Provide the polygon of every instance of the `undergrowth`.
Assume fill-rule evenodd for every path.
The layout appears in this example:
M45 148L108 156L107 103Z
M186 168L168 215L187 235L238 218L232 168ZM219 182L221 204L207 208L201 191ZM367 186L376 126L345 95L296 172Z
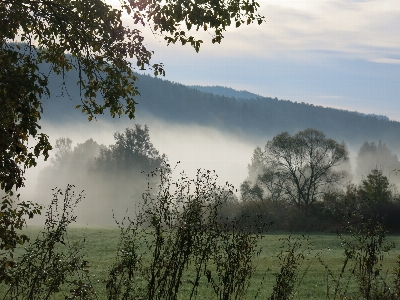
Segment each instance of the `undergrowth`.
M201 299L199 289L205 289L209 299L247 299L252 276L260 266L254 263L255 259L266 254L259 245L270 225L257 222L249 225L248 216L233 219L221 213L232 197L233 187L228 185L221 187L216 182L217 177L214 172L199 170L195 179L191 179L182 174L178 180L173 180L171 169L167 166L148 175L149 182L159 177L158 189L149 188L143 195L143 201L136 211L136 215L127 216L122 220L116 220L120 236L116 255L105 281L106 298L110 300L144 299L148 300L165 299L172 300L181 299L184 292L185 299ZM336 232L343 248L343 259L339 274L333 271L318 253L311 255L312 245L307 236L282 238L282 248L278 255L279 269L273 275L275 279L269 299L295 299L313 260L323 265L326 273L325 299L400 299L400 255L393 269L385 270L382 263L387 252L395 247L387 241L385 228L381 219L374 216L363 216L361 225L347 225ZM4 259L1 284L6 291L2 299L52 299L61 295L63 299L100 299L89 277L89 264L84 254L84 242L69 242L67 227L77 219L73 211L84 196L74 194L73 187L69 185L65 191L55 190L51 204L47 209L44 230L26 246L18 257L11 255ZM350 281L356 282L356 292L350 289ZM260 298L260 292L254 296Z

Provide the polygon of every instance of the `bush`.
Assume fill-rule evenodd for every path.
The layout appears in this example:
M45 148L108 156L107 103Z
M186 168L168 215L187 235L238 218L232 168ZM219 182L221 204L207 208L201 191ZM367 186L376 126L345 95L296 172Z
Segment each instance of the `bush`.
M73 212L77 204L83 198L82 194L76 197L72 189L74 187L69 185L64 193L60 190L54 190L53 199L47 210L44 230L40 234L29 246L25 248L22 255L11 267L6 270L8 289L6 293L7 299L27 299L31 300L38 299L42 300L51 298L61 291L69 291L70 295L65 295L65 299L93 299L94 291L87 275L87 269L88 263L84 258L81 252L82 247L81 243L69 244L67 232L68 226L77 219ZM60 204L60 196L64 198Z
M217 175L210 171L198 171L196 179L189 179L183 173L178 181L173 181L170 169L160 169L149 175L149 179L159 175L161 183L157 191L149 190L143 195L144 204L134 220L126 218L120 223L121 239L117 259L109 275L107 286L108 299L177 299L183 285L191 299L195 299L200 282L206 282L217 298L223 300L243 298L249 285L249 281L254 271L252 260L260 251L257 244L265 228L258 223L254 226L243 226L243 219L227 218L221 220L221 211L232 196L233 186L219 187L216 182Z

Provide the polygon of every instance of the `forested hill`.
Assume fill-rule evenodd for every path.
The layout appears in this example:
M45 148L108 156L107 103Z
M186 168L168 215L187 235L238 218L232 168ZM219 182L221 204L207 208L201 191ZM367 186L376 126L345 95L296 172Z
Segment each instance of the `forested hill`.
M388 145L397 149L400 147L400 123L352 112L300 103L275 98L259 97L250 99L223 96L205 92L176 83L144 75L138 75L139 81L138 85L141 96L137 98L137 116L146 112L163 120L186 124L201 124L232 132L240 132L251 137L270 137L284 131L292 133L311 127L324 131L327 136L351 144L359 145L366 141L377 141L381 140ZM61 99L59 89L62 79L53 77L51 82L52 96L50 100L44 99L44 119L59 122L86 118L79 114L79 110L74 110L75 105L79 103L79 89L75 83L74 75L66 79L69 94L73 100Z
M230 97L248 99L252 99L256 98L261 97L260 95L248 92L248 91L241 90L239 91L232 88L219 86L201 86L196 85L192 86L188 86L190 87L204 92L211 93L216 95L220 95Z

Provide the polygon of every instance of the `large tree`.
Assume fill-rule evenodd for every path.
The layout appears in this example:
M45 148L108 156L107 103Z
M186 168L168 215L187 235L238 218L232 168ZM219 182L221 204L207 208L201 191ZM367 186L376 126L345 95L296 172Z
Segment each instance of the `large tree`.
M115 143L106 148L100 149L100 154L95 160L93 171L102 172L112 175L119 174L125 175L133 171L138 173L143 172L147 173L153 171L157 168L160 168L167 159L166 155L160 153L153 145L150 140L149 129L147 125L143 127L137 123L134 128L126 128L124 133L116 132L114 135Z
M266 144L262 162L262 170L258 176L257 183L263 186L273 200L284 199L298 205L308 205L313 203L320 199L321 195L325 192L327 188L337 183L346 175L345 172L336 170L333 168L348 160L348 152L346 146L331 139L326 138L323 132L313 129L307 129L292 136L286 132L279 134ZM255 150L259 153L259 148ZM254 165L252 167L248 169L254 169Z
M133 67L149 67L154 70L155 75L164 74L163 64L150 64L152 52L146 49L140 26L149 25L155 33L161 34L168 43L188 43L198 51L202 42L188 32L192 29L210 31L212 42L220 43L228 26L263 22L263 17L257 14L258 3L253 0L195 0L191 1L171 0L120 0L120 9L115 9L102 0L78 0L74 1L56 0L50 1L6 0L0 2L0 179L1 189L7 192L24 185L24 169L36 165L36 158L42 155L46 158L51 147L47 134L40 132L39 121L43 112L40 99L49 96L48 80L52 73L65 77L68 70L79 70L77 81L81 91L81 110L88 115L89 121L97 114L103 114L107 109L113 117L127 114L130 118L134 118L137 90L134 84L136 80ZM127 13L132 17L135 28L131 28L122 23L122 13ZM45 72L38 67L44 63L50 65L50 72ZM33 143L28 146L28 139ZM129 59L134 59L133 65Z

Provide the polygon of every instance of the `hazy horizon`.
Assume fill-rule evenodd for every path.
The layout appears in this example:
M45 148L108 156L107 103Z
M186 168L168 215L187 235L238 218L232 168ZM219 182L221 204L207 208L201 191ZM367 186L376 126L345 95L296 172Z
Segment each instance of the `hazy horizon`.
M265 16L266 23L259 26L254 24L237 28L228 28L220 45L211 43L211 34L201 31L194 33L204 41L198 54L189 46L183 47L179 44L167 46L161 36L153 35L149 25L138 28L143 31L145 47L155 52L151 63L163 62L165 66L166 76L161 78L186 85L224 86L239 90L243 90L263 96L359 112L386 116L390 119L400 121L400 109L398 102L400 95L400 40L397 36L400 29L400 6L396 0L376 0L362 1L354 0L292 1L270 0L260 2L259 13ZM247 166L251 160L253 150L257 146L263 147L272 136L265 136L258 140L241 132L226 132L204 125L193 126L175 124L138 115L136 120L112 122L101 120L88 124L82 123L50 125L43 123L43 132L48 133L53 144L58 137L70 137L75 145L91 138L100 144L109 145L113 143L113 134L136 123L149 125L151 141L158 150L168 156L171 166L180 161L178 169L186 172L192 178L198 168L215 170L222 184L229 180L238 190L241 182L247 177ZM51 162L39 162L38 167L27 171L26 187L21 193L34 193L40 172ZM348 145L353 159L361 145ZM124 14L124 24L133 28L138 27ZM77 190L85 189L84 182L77 182ZM107 0L109 4L118 5L118 0ZM151 74L151 69L140 73ZM395 153L399 153L399 149L391 149Z
M68 137L73 141L72 148L81 143L91 138L99 144L109 145L114 143L113 133L118 132L123 132L127 127L131 127L135 124L148 125L151 142L160 153L167 155L169 164L174 167L180 160L174 173L175 180L182 171L190 178L195 178L197 169L205 169L214 170L218 176L218 184L223 185L227 182L234 185L237 190L235 195L240 196L240 185L248 176L247 167L251 160L254 149L258 146L263 148L267 141L246 136L239 132L226 132L206 126L176 124L159 120L149 116L143 116L133 120L122 120L118 122L112 122L100 119L93 122L75 122L71 124L54 124L42 121L42 130L49 134L52 145L59 137ZM108 225L114 225L113 217L113 210L118 219L122 219L127 208L132 213L137 202L129 200L134 192L137 196L146 190L146 186L132 190L132 185L128 183L136 181L132 178L127 178L125 183L115 183L127 187L127 191L120 191L117 198L124 198L124 202L115 202L102 198L107 197L102 190L102 183L85 180L84 168L72 174L58 174L50 178L47 177L46 182L37 182L45 177L46 167L51 166L55 152L51 152L48 162L40 161L37 167L28 169L26 175L26 187L20 190L21 199L38 202L46 206L50 203L52 194L51 189L57 187L62 190L66 188L67 184L74 184L76 194L84 189L86 197L78 207L78 224L91 226ZM355 158L361 145L349 145L352 171L354 172ZM37 217L31 224L39 224L43 221L43 217ZM392 149L395 154L397 149Z

